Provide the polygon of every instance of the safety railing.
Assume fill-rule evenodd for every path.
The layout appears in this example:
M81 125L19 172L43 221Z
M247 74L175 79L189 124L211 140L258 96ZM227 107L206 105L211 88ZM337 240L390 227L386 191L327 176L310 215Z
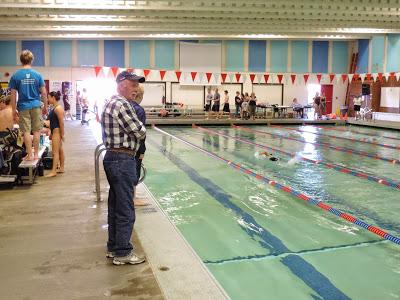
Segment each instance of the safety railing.
M94 154L95 175L95 187L96 197L97 201L101 201L100 178L100 173L99 168L100 170L99 163L100 157L103 152L107 150L104 145L105 144L100 144L96 146ZM142 171L138 183L139 183L143 182L146 176L147 172L147 171L143 164L141 166Z

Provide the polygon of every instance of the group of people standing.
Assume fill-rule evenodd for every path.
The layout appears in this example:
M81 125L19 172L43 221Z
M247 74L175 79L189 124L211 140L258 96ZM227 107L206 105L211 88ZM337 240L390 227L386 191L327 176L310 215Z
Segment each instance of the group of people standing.
M220 107L221 97L217 89L215 89L213 94L211 88L208 88L206 97L205 102L205 107L206 117L208 120L211 116L215 116L217 119L225 115L227 115L231 119L231 115L229 103L229 92L225 89L224 94L223 107L220 113ZM247 119L250 118L255 119L257 100L254 92L249 95L248 93L241 93L237 90L235 98L235 108L236 108L234 116L237 118Z

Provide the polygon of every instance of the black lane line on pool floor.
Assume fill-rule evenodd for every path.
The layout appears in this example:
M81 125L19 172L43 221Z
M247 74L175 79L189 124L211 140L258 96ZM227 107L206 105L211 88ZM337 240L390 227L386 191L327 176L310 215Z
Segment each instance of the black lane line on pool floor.
M191 180L197 184L221 204L225 207L233 211L247 223L252 225L258 229L257 233L253 230L240 226L252 239L256 240L255 236L262 240L258 241L262 247L277 255L280 255L287 252L291 252L283 243L280 239L272 234L265 228L258 224L252 216L243 210L231 201L231 196L224 191L224 190L207 178L202 177L198 172L176 156L158 144L148 137L147 141L157 149L174 164L185 173ZM292 273L318 294L323 299L351 299L341 291L325 276L309 263L299 256L294 254L289 254L285 257L279 260L290 269Z
M330 194L324 190L321 189L318 198L323 199L330 199L325 203L334 204L338 204L343 207L347 207L346 212L352 214L363 217L370 220L374 221L375 224L383 229L392 231L399 235L400 231L400 225L383 219L376 213L367 209L367 208L360 206L355 206L349 203L342 199L335 197L330 196ZM253 168L257 167L250 160L249 162L249 157L245 157L235 152L224 150L234 156L239 158L252 165ZM273 170L269 170L269 173L273 174L277 178L287 180L291 183L292 187L292 182L288 176L279 173ZM306 187L299 187L296 180L294 185L296 189L301 190L309 195L313 195L315 191ZM219 144L214 141L212 145L210 141L204 141L208 144L214 147L214 151L218 149L217 151L221 151Z

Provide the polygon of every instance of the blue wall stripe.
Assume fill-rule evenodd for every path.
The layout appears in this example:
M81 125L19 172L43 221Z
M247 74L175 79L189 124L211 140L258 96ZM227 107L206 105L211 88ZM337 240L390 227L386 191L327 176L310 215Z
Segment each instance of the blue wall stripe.
M50 54L50 66L57 67L71 67L72 65L72 41L56 40L49 42Z
M398 72L400 69L400 36L399 34L393 35L395 34L390 34L392 35L388 35L387 59L387 64L386 71L389 72Z
M271 53L270 58L270 65L271 63L270 71L273 72L287 72L288 56L288 41L272 41L270 42L271 46L270 49Z
M369 41L368 39L364 39L362 40L358 40L358 58L357 69L357 73L368 73L369 57Z
M230 41L226 41L226 70L229 71L244 71L244 41L242 40L228 40Z
M104 43L104 65L110 67L125 67L125 44L123 40L105 40Z
M78 66L94 66L99 65L99 54L98 56L99 48L98 41L96 40L78 40L77 43L77 50Z
M333 41L332 58L332 72L335 73L341 74L342 73L347 73L349 69L348 64L349 66L349 46L347 41Z
M309 42L307 41L292 41L291 46L291 71L294 73L307 73L308 71L308 54Z
M383 36L374 36L371 41L372 49L371 48L372 54L372 59L371 72L383 72L384 54L384 41L385 37Z
M0 66L15 66L16 64L16 59L17 58L16 51L16 42L14 41L0 41Z
M22 46L22 50L29 50L33 53L34 57L33 66L43 66L45 65L44 46L44 41L22 41L21 46Z
M155 43L155 68L158 69L173 70L175 65L175 41L173 40L156 40Z
M249 65L248 67L249 71L256 72L265 72L266 68L266 41L253 40L249 40Z
M327 41L313 41L312 52L312 72L315 73L327 73L328 71L328 58L329 42Z
M134 68L138 68L145 69L150 68L150 41L146 40L131 40L129 46L130 52L129 54L130 62L129 66Z

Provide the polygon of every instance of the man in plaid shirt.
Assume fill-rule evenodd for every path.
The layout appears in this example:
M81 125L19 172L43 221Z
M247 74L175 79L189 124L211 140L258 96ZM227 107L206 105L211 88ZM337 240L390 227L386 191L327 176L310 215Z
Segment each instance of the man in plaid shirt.
M123 71L116 77L118 95L114 96L105 104L101 122L103 142L107 150L103 163L106 174L110 187L108 201L108 229L107 258L113 258L113 264L117 265L128 264L138 264L144 262L146 258L137 256L133 250L133 245L130 243L135 217L134 205L132 201L132 196L134 193L134 185L137 181L136 166L135 156L140 146L140 140L145 139L146 133L145 127L139 120L131 103L135 99L138 89L139 83L145 82L145 78L128 71Z

